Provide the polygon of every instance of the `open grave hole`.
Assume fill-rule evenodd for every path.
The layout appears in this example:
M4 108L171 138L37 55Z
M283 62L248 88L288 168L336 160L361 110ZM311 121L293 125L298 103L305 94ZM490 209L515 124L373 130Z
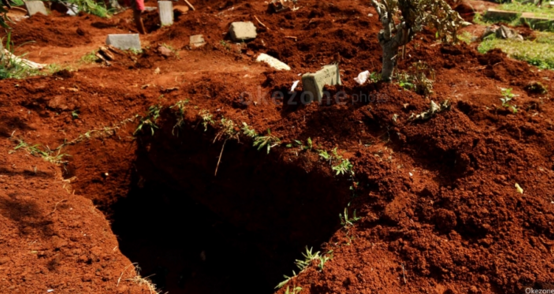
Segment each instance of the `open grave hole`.
M223 142L213 142L214 133L206 132L201 127L181 129L178 137L173 135L171 128L159 130L154 137L140 136L132 188L127 196L119 200L112 208L113 229L119 240L121 251L132 261L140 265L142 277L149 276L159 289L171 293L273 293L276 285L295 270L294 259L300 259L307 246L320 250L320 245L328 240L339 227L339 216L350 196L347 183L315 168L308 172L304 168L314 162L298 159L288 163L274 150L268 155L251 147L251 143L226 142L217 177L214 172Z

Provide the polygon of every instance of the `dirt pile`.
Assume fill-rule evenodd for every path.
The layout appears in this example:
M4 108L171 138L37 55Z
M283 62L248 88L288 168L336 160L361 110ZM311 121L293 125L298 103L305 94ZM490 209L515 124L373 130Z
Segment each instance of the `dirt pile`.
M554 280L553 182L552 101L550 93L528 91L530 81L541 82L550 92L554 87L552 71L539 71L496 50L482 56L470 45L448 46L436 43L433 32L425 32L406 47L398 69L403 72L420 60L435 70L434 93L427 98L393 84L370 83L360 87L353 79L362 70L378 71L381 54L376 35L380 28L375 12L367 3L303 1L299 10L272 14L261 1L193 1L196 10L180 15L173 26L159 28L143 38L144 52L127 56L108 67L97 63L66 74L18 81L0 81L0 148L7 156L0 160L0 213L2 220L0 267L6 279L0 280L0 292L16 293L44 292L51 288L60 293L147 293L142 280L137 279L130 261L137 262L156 284L172 293L271 292L283 274L289 275L306 245L332 257L321 269L317 260L287 285L302 287L302 293L523 293L526 287L545 288ZM106 21L88 17L33 17L15 24L13 35L16 42L37 39L35 46L48 45L61 51L76 44L83 53L97 49L108 32L130 31L131 15L126 12ZM325 88L332 96L320 104L298 104L302 88L289 90L298 75L339 60L344 86ZM259 27L257 40L235 45L226 36L230 21L251 20ZM257 53L268 53L291 65L292 72L277 72L253 61ZM262 138L272 137L280 139L269 152L254 150L252 139L243 134L244 123ZM411 121L410 117L428 110L431 101L450 104L450 108L424 121ZM501 104L501 88L513 88L515 112ZM189 35L204 34L207 44L200 49L188 50ZM339 213L344 217L345 207L351 217L355 209L360 219L351 225L341 225ZM337 175L337 163L352 162L353 174ZM177 54L163 57L157 50L159 43L171 46ZM51 159L61 155L62 164L56 167L32 154ZM216 140L226 130L240 139ZM54 44L57 30L71 37ZM22 141L43 151L15 147ZM54 52L43 55L44 60L55 60ZM253 15L268 27L263 30ZM235 124L225 130L227 119Z

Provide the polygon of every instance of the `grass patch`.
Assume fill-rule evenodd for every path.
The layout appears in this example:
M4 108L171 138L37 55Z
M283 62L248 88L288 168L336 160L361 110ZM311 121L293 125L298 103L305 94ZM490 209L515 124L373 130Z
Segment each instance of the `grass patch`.
M498 39L494 38L487 38L479 45L478 50L481 53L485 53L495 48L500 49L511 57L518 60L524 61L541 69L554 69L554 34L541 33L537 39L533 41L527 40L523 41Z
M554 19L554 8L544 7L540 7L533 4L532 3L528 4L523 4L519 2L514 1L513 3L506 3L499 6L499 9L507 11L512 11L520 13L532 13L536 15L534 16L541 17L550 18Z
M93 63L97 61L98 59L97 55L96 57L97 50L91 51L93 52L88 53L82 57L80 61L87 64L89 63Z

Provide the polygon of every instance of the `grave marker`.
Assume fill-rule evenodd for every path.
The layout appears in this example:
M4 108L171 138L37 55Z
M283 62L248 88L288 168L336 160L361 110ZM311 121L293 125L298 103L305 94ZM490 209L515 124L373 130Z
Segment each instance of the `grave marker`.
M119 49L126 50L131 49L140 50L141 48L141 44L140 39L138 34L110 34L107 36L106 43L107 45L111 45Z
M44 15L48 15L48 13L45 6L43 1L25 1L25 5L28 12L29 16L32 16L37 13L41 13Z
M323 96L323 89L325 85L342 85L338 65L334 64L335 65L326 65L322 69L315 73L310 73L302 75L302 80L303 90L306 92L311 93L312 98L316 98L320 103Z
M173 4L172 1L158 1L158 8L161 25L162 26L172 25L174 22Z

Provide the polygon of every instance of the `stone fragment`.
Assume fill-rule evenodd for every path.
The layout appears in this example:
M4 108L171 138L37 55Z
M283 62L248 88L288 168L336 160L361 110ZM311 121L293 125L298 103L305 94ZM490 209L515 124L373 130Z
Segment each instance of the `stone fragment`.
M229 32L232 39L237 42L255 39L257 36L256 28L252 22L233 22L230 27Z
M202 34L197 34L199 35L194 35L190 36L190 47L193 48L197 48L202 46L206 44L205 40Z
M292 69L288 65L273 57L264 53L262 53L257 57L256 61L259 62L263 62L269 65L269 66L278 70L288 70Z

